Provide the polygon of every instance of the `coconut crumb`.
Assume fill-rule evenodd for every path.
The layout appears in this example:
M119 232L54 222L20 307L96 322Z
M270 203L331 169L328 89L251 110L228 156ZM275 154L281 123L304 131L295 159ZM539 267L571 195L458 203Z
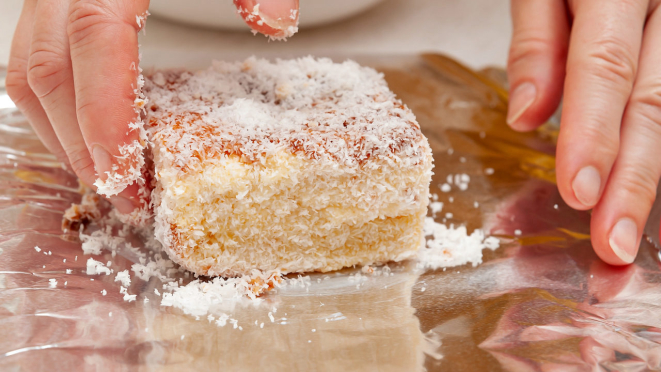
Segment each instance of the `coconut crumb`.
M450 267L463 265L469 263L476 266L482 262L482 249L488 249L495 250L500 246L500 242L498 238L485 236L485 232L477 228L472 234L468 235L466 227L462 226L456 228L452 225L449 227L443 224L435 222L430 216L425 219L425 235L430 237L418 253L418 266L427 269L437 269L443 267Z
M87 262L86 270L86 274L89 275L98 275L102 274L109 275L111 274L112 270L108 268L101 262L95 260L91 258L89 258Z
M64 212L62 223L62 229L65 231L79 231L81 227L85 227L92 221L99 219L101 216L101 212L99 208L100 197L91 190L87 188L84 188L84 193L80 204L73 204Z
M438 213L442 211L443 205L443 203L441 202L431 202L429 206L431 211L434 216Z
M131 295L128 293L128 289L122 286L120 286L120 294L123 294L123 300L127 302L132 302L136 300L137 295Z
M130 286L131 281L130 277L129 272L128 270L124 270L122 271L117 273L114 280L115 282L120 281L123 286L128 287Z

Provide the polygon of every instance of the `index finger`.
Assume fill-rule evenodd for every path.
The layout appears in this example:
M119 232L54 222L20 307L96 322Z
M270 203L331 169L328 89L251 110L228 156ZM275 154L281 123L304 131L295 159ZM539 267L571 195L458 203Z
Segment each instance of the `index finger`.
M636 72L648 2L644 0L586 0L573 2L575 15L571 33L570 47L567 64L561 127L557 150L557 183L564 200L573 208L585 210L594 207L600 199L619 150L620 128L626 103L631 93Z
M143 151L145 142L141 137L139 68L138 39L137 33L142 25L140 16L145 14L149 4L149 0L72 0L70 5L68 31L76 99L77 115L81 131L94 162L98 178L95 184L99 193L108 196L116 195L142 178L141 169L144 163Z

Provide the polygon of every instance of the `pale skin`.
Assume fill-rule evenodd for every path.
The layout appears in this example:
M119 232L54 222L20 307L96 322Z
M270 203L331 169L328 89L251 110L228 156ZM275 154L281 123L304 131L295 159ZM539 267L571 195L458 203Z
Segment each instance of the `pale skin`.
M557 150L557 180L559 191L569 206L581 210L592 209L591 239L595 252L608 264L625 265L634 261L661 173L661 82L661 0L512 0L513 36L508 67L511 90L508 123L515 130L532 130L548 120L564 96L560 134ZM26 0L13 41L6 86L10 96L28 119L46 147L88 185L113 164L119 146L137 139L137 133L128 131L128 123L135 120L133 91L137 74L130 66L138 63L137 15L145 14L149 0ZM258 3L263 22L249 21L250 27L272 36L296 22L289 17L298 7L298 0L234 0L235 6L250 10ZM127 213L137 207L136 188L130 187L109 199L121 212Z

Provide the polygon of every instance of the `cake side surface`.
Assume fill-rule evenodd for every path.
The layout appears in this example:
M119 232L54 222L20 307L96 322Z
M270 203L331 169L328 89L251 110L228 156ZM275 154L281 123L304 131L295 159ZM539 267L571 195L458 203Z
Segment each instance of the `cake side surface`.
M335 65L329 60L304 59L271 62L253 59L240 63L218 63L208 70L193 74L182 72L156 73L147 80L146 89L150 102L148 125L155 165L156 189L153 193L158 237L174 260L198 274L211 275L238 275L253 269L293 272L334 270L349 266L403 259L415 254L423 238L422 228L427 206L432 164L431 150L413 115L388 89L381 75L375 71L350 62Z

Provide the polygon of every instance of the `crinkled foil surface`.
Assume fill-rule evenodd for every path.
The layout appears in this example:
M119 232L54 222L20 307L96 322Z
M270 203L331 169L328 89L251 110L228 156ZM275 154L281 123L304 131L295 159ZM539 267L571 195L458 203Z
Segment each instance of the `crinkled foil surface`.
M554 147L557 131L550 124L533 133L521 134L509 130L505 123L507 97L502 70L473 71L441 55L358 59L383 71L393 91L414 111L434 150L436 167L431 189L445 205L437 221L467 225L469 232L478 227L502 239L501 249L485 252L484 264L419 273L410 262L391 266L394 275L349 280L355 269L331 274L329 280L313 273L309 288L286 287L267 294L260 302L234 303L231 310L242 329L214 324L161 305L153 290L163 286L155 277L148 282L134 279L128 292L138 294L138 302L125 303L112 276L88 276L78 236L61 232L62 211L81 198L76 180L47 153L1 89L0 94L0 370L86 370L361 371L625 371L661 370L661 276L658 249L644 240L636 263L627 267L611 267L601 262L593 252L589 240L589 212L576 212L563 203L554 183ZM469 189L443 192L439 188L449 174L470 174ZM105 251L94 257L101 262L111 261L115 272L131 268L132 257ZM279 308L272 320L267 314L272 307Z

